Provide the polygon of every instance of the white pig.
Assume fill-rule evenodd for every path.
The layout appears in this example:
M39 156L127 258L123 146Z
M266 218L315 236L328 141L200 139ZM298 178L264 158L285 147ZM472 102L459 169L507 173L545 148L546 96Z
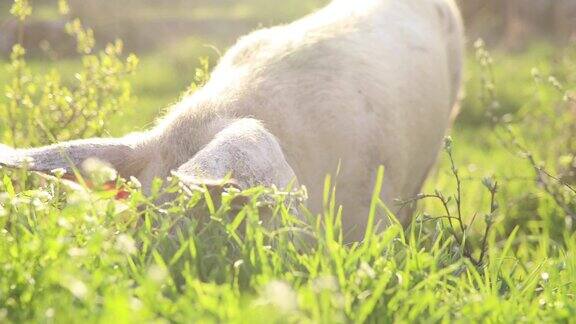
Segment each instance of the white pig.
M361 240L364 234L376 170L382 164L387 169L381 196L405 223L410 217L410 211L394 208L394 199L417 195L436 158L458 97L463 59L463 28L458 10L452 0L335 0L323 9L290 24L256 31L240 39L222 58L204 87L181 101L151 130L118 138L78 140L34 149L14 149L0 145L0 163L15 167L25 158L31 159L30 169L44 171L60 168L70 169L70 162L78 165L91 156L108 162L124 177L135 176L147 189L155 177L165 178L174 172L186 183L213 183L229 175L240 189L258 185L285 187L294 179L308 188L310 210L317 211L321 208L324 177L339 168L337 200L343 205L343 223L346 241Z

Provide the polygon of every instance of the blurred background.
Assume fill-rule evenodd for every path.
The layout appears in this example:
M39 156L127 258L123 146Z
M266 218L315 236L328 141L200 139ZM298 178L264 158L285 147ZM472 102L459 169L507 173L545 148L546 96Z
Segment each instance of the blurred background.
M229 46L238 36L256 28L291 21L325 4L327 0L287 0L280 2L269 0L130 0L117 1L96 0L69 0L70 10L68 16L79 17L84 23L93 28L100 45L120 37L124 40L128 49L140 53L152 52L174 43L194 38L225 47ZM466 24L469 40L483 38L489 45L520 51L529 43L535 40L543 40L561 44L568 42L576 36L576 0L458 0ZM53 56L66 56L74 53L73 40L65 33L64 26L68 17L59 14L54 0L33 0L35 16L26 23L24 41L27 48L35 53L49 52ZM16 20L8 15L12 1L5 0L0 5L0 52L5 55L9 53L12 46L19 38L20 29Z

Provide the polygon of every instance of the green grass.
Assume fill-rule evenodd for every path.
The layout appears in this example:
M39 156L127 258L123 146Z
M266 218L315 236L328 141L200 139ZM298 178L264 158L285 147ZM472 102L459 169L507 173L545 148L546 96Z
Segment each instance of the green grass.
M273 208L272 216L281 218L284 226L276 230L267 229L260 221L262 188L250 191L252 201L238 211L232 211L231 203L236 193L225 196L222 205L209 206L201 193L181 197L172 203L156 207L135 188L131 189L132 197L125 201L113 201L110 193L103 190L90 193L63 188L58 181L48 180L42 184L37 176L26 176L22 171L5 173L0 198L1 252L0 313L7 321L76 322L80 320L127 322L167 320L181 322L197 321L208 322L322 322L459 321L530 322L538 320L570 322L575 313L576 243L574 234L568 231L553 237L543 220L534 221L533 228L505 230L498 219L498 230L490 234L486 264L479 267L462 258L448 231L438 223L436 229L414 224L406 231L396 224L381 234L370 234L365 242L348 246L340 242L334 209L328 208L319 218L331 227L313 223L306 227L294 221L282 203ZM482 212L481 204L475 205L482 191L472 184L465 189L465 197L475 196L466 206ZM295 226L311 232L313 238L300 245ZM438 184L449 187L450 177L439 175ZM544 217L552 217L554 207L542 211ZM202 219L203 210L212 215L210 219ZM381 203L375 199L374 206L381 208Z
M160 205L152 203L161 193L159 183L150 198L143 195L135 182L123 183L131 195L126 201L113 199L115 194L98 184L91 190L68 186L58 179L20 170L0 169L0 322L115 322L124 323L155 322L238 322L247 323L322 322L556 322L575 323L576 311L576 225L569 214L576 212L570 166L564 162L576 152L574 103L563 96L576 90L576 63L573 50L537 44L524 54L494 53L494 64L481 65L471 52L466 73L466 93L458 121L451 132L451 152L460 181L455 178L449 155L444 151L422 192L450 198L447 211L458 216L457 198L466 232L451 226L438 199L422 200L411 225L405 229L395 224L382 233L368 233L365 241L350 245L342 244L337 203L332 198L332 187L327 185L325 211L306 222L297 221L284 203L285 194L258 187L242 193L226 192L221 198L202 192L189 192L173 183L164 190L177 194L175 201ZM105 124L104 133L118 135L145 128L167 107L177 100L193 81L199 57L209 56L214 63L218 55L204 44L226 47L217 40L190 38L171 48L141 57L139 69L125 79L132 85L133 97ZM59 70L65 84L74 85L74 74L82 68L78 59L50 62L36 59L28 62L33 76L41 76L53 69ZM374 214L396 222L378 198L372 199ZM540 166L562 180L545 179L547 187L537 177ZM0 142L6 141L6 116L0 114ZM9 73L0 73L0 86L10 85L14 76ZM494 180L499 184L494 205L489 191ZM234 198L239 195L248 196L247 203L239 206ZM0 100L0 112L11 100L3 96ZM20 134L23 142L40 134ZM265 226L272 217L279 227ZM474 263L486 247L483 262ZM532 155L539 165L530 164L528 157ZM495 121L487 117L487 111L498 117ZM516 132L514 137L506 130L509 126ZM488 223L492 229L484 236Z

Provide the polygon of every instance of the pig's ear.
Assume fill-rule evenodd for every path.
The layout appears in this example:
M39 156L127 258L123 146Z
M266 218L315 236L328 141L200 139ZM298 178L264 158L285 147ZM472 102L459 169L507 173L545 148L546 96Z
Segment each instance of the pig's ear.
M93 158L109 163L114 168L118 171L121 176L128 177L137 174L148 163L148 153L144 146L133 136L122 138L111 138L107 139L97 138L65 142L54 145L29 149L15 149L0 144L0 165L14 168L25 167L30 171L49 172L56 169L62 169L69 173L75 168L79 169L84 161L88 159Z
M286 160L282 150L276 138L257 120L248 118L230 121L227 126L214 136L212 140L190 160L179 167L172 173L186 185L200 185L204 184L210 187L229 186L245 189L259 185L268 186L274 185L279 188L284 189L295 181L295 174Z

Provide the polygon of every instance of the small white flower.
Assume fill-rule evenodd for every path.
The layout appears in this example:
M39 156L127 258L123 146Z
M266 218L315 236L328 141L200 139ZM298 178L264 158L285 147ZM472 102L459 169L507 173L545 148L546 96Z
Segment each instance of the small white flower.
M88 289L86 285L80 280L76 278L71 277L66 280L64 284L67 289L77 298L82 299L84 299L88 293Z
M52 170L49 172L58 178L62 178L66 173L66 170L63 168L57 168Z
M143 306L143 304L141 300L137 298L133 297L130 300L130 307L134 310L140 310Z
M287 283L280 281L272 281L265 287L262 296L262 302L276 306L280 310L284 312L290 312L296 310L298 306L297 295L293 290Z
M130 178L129 185L134 188L142 188L142 184L141 183L138 179L133 176L130 176Z
M154 265L153 266L149 268L148 273L149 278L153 281L159 283L163 282L166 278L168 275L167 271L164 268Z
M328 291L332 291L334 292L338 290L338 283L335 277L331 276L323 276L318 278L317 278L312 282L312 286L315 291L317 292Z
M376 277L376 273L372 267L367 263L366 262L362 262L360 266L359 273L360 276L365 277L372 279Z
M85 256L89 253L88 252L86 249L74 247L68 250L68 254L72 257L80 257Z
M116 180L117 176L117 172L112 166L107 163L100 160L91 158L84 161L82 165L82 169L89 175L93 181L99 184L103 184L107 182Z
M483 48L485 45L485 43L483 39L480 38L478 39L474 42L474 47L479 48Z
M244 264L244 260L240 259L240 260L235 261L233 265L235 269L236 268L237 269L238 268Z
M128 235L124 234L122 234L117 237L116 242L116 249L127 254L135 254L137 251L136 244L133 238Z
M539 301L540 306L542 307L546 306L547 303L546 299L543 298L542 297Z
M52 308L48 308L45 313L45 316L48 318L53 318L55 314L55 310Z
M69 221L65 218L59 218L57 222L59 226L65 229L70 229L71 227L71 225Z

